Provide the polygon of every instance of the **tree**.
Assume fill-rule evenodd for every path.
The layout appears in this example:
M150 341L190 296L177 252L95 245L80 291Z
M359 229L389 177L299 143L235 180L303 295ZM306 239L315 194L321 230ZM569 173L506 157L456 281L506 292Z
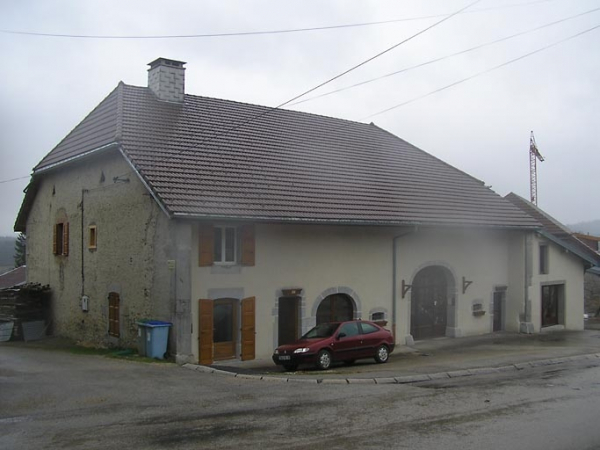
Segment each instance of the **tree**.
M15 267L19 267L26 264L26 236L22 233L20 233L15 243L15 253L14 255Z

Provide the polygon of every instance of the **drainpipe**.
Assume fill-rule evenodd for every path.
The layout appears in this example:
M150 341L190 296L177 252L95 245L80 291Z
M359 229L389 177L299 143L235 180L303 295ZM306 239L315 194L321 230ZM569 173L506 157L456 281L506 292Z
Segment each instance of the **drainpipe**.
M417 232L418 228L416 225L414 228L401 234L394 236L393 241L392 247L393 261L393 281L392 291L393 295L392 300L392 333L394 337L394 342L396 342L396 337L397 333L396 328L397 304L397 252L396 247L397 241L401 238L413 233Z
M81 196L81 293L80 297L82 298L85 294L85 262L84 258L85 254L85 232L84 225L85 227L84 213L85 215L84 199L85 193L89 191L82 189Z

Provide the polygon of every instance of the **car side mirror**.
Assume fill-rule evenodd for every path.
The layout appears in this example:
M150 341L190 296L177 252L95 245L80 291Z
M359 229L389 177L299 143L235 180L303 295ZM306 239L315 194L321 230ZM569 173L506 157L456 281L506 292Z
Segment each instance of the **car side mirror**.
M346 333L342 332L338 334L337 338L338 340L347 336Z

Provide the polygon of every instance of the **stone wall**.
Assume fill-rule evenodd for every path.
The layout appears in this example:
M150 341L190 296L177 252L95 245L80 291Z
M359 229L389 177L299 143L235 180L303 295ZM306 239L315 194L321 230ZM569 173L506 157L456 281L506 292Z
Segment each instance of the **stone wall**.
M69 164L40 175L40 186L27 221L27 242L28 280L52 286L53 328L56 334L69 337L92 345L131 347L137 344L137 320L144 318L172 321L174 313L168 258L169 248L166 241L171 223L140 181L135 173L118 151L112 150L77 163ZM69 226L68 255L53 255L53 226L59 218L67 219ZM120 299L119 324L119 337L110 336L108 332L109 308L108 293L117 293ZM95 249L89 246L90 227L95 227L97 243ZM88 312L82 309L82 296L87 297Z

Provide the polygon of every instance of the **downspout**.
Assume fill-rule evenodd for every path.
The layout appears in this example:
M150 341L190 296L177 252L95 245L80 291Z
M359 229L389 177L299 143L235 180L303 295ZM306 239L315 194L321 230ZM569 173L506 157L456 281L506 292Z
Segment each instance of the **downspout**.
M87 191L88 190L82 189L81 196L81 299L85 294L85 267L84 263L85 247L84 213L85 213L84 202L84 196Z
M418 228L416 225L414 228L401 234L394 236L393 240L392 249L393 259L392 296L392 333L394 337L394 342L396 342L397 330L396 331L397 325L396 321L397 311L397 252L396 247L397 241L401 238L413 233L417 232Z

